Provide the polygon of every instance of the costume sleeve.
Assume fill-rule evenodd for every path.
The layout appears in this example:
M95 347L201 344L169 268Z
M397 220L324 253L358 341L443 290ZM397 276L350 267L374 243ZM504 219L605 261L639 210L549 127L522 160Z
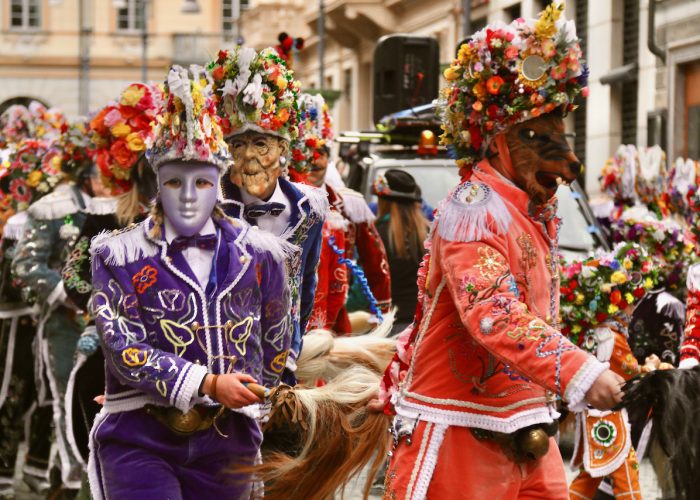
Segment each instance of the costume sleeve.
M373 222L356 223L356 245L359 256L359 260L364 271L373 295L377 301L378 306L382 312L388 312L391 308L391 280L389 266L386 251L380 236Z
M12 263L13 273L19 285L23 290L23 298L29 303L47 304L51 307L54 303L64 301L66 297L62 282L60 273L49 266L52 253L61 246L59 240L58 225L53 221L38 220L28 215L22 238L18 241L16 254Z
M262 262L262 271L260 277L260 284L262 301L261 310L261 342L263 353L263 377L262 384L268 387L274 387L278 385L286 364L293 335L293 325L291 311L291 302L286 269L284 262L278 262L268 255Z
M339 314L346 302L348 291L348 275L347 266L339 260L341 256L336 253L331 245L331 241L324 238L324 245L328 248L323 250L327 253L327 271L328 275L326 309L326 323L323 328L332 329L336 322ZM337 249L345 249L344 230L332 229L328 232L334 237L334 244Z
M446 283L466 330L474 339L505 365L515 370L549 390L560 395L573 407L584 401L585 394L597 377L607 368L607 364L601 363L592 356L579 349L564 336L528 310L527 305L519 300L520 295L503 250L482 242L451 242L439 239L437 249Z
M317 269L319 266L321 251L323 221L318 221L310 230L307 236L308 251L306 253L304 265L304 273L302 277L301 292L300 329L302 333L306 331L307 325L313 309L317 285Z
M680 368L690 368L696 365L700 362L700 265L695 265L690 267L688 272L687 283L688 294L686 304L686 318L684 332L684 338L680 348Z
M74 247L63 268L62 273L63 286L68 297L74 304L84 311L88 309L88 302L92 291L90 261L89 249L91 240L99 231L95 230L94 226L91 222L92 218L88 216Z
M93 256L92 270L94 291L92 305L97 330L100 337L107 368L123 383L148 394L164 405L173 406L184 412L188 411L193 405L202 381L208 372L206 367L188 361L175 354L155 348L148 343L148 332L140 316L137 296L130 277L125 268L105 265L103 254L99 253Z
M614 349L610 361L610 369L627 380L628 380L641 373L641 368L633 354L625 335L615 331L614 334Z

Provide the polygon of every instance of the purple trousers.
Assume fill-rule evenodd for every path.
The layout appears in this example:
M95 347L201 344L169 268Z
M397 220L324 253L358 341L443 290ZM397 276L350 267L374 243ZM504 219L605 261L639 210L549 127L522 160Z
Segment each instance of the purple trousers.
M235 465L252 465L258 453L263 436L256 421L237 413L228 412L217 420L218 427L227 438L220 436L213 427L186 437L176 434L143 410L143 409L126 412L98 415L92 430L90 462L88 467L91 490L94 499L167 499L171 500L213 498L243 499L249 497L252 486L248 477L232 473Z

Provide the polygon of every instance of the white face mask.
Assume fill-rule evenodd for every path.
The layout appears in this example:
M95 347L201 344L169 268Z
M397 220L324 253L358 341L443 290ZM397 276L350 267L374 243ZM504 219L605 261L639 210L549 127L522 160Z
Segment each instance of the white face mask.
M217 167L209 163L197 162L169 162L160 166L158 170L158 178L159 194L165 217L179 236L191 237L199 233L211 216L217 202L219 171Z

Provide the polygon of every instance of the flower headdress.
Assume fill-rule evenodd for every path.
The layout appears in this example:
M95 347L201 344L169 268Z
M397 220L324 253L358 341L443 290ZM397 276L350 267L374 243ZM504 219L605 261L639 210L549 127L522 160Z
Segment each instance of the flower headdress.
M0 177L3 181L4 189L9 196L11 206L17 211L25 210L29 205L50 192L63 177L60 166L57 167L51 156L52 145L50 141L42 139L24 139L16 147L9 156L7 163L0 171Z
M27 107L20 105L11 105L0 116L0 145L4 146L18 143L31 136L33 132L32 117Z
M26 107L22 105L12 105L0 117L0 146L17 144L28 138L36 139L55 140L65 129L67 122L65 115L59 110L55 108L47 109L41 102L33 101Z
M329 112L328 105L320 94L311 95L303 92L299 99L299 114L300 118L299 129L299 137L291 144L292 166L297 172L302 173L306 172L314 159L318 157L320 150L325 147L329 147L334 137L332 119Z
M207 67L213 77L215 92L219 97L218 112L222 119L222 127L226 136L240 134L250 130L274 135L293 142L298 136L298 107L299 83L293 77L293 72L287 68L283 60L273 48L266 48L259 52L247 47L237 47L230 51L224 50L220 51L216 60L210 62Z
M51 168L61 172L73 180L79 180L92 166L92 161L88 154L89 140L87 118L83 117L80 117L67 124L63 131L56 141L52 143L52 146L44 159L44 163L51 164Z
M186 160L210 163L224 171L231 165L231 157L220 126L220 119L216 113L216 103L212 90L212 85L204 68L192 65L189 70L175 64L170 69L166 83L164 97L164 107L158 115L156 128L147 140L146 157L155 171L164 162L178 160Z
M575 109L574 100L579 94L586 96L588 70L582 59L582 54L573 21L566 21L562 16L564 5L552 3L540 15L539 20L518 18L508 25L495 23L478 32L460 47L458 56L443 73L449 85L441 91L440 104L442 111L443 144L453 148L459 165L468 172L482 158L491 138L516 124L560 108L567 112Z
M657 220L650 218L642 219L630 216L623 212L622 217L611 224L611 237L614 242L634 241L638 243L653 260L655 267L658 271L660 283L668 288L670 292L678 296L685 296L686 275L689 266L698 261L698 257L693 240L689 232L671 219Z
M119 101L106 106L89 123L91 146L89 153L98 168L105 186L111 189L112 194L117 195L127 191L132 187L132 171L140 156L146 149L146 143L152 132L156 116L163 105L163 92L159 85L151 84L133 83L122 92Z
M628 243L617 247L611 252L607 252L583 261L577 261L562 266L561 283L560 313L564 326L562 332L580 345L588 332L597 326L623 317L627 308L636 304L650 290L657 284L657 276L655 266L652 260L643 248L633 243Z

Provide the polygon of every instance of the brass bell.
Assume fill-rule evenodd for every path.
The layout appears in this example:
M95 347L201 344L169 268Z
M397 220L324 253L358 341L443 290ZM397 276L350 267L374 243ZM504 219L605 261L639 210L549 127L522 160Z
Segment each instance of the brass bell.
M520 450L528 459L535 460L539 459L547 453L549 446L549 437L545 431L541 428L534 428L529 430L519 439L520 443Z
M190 328L193 333L197 333L198 329L199 331L200 326L198 322L193 322L190 326Z
M192 409L186 413L171 417L171 428L177 432L184 434L189 434L195 432L199 427L202 421L201 415L196 410Z

